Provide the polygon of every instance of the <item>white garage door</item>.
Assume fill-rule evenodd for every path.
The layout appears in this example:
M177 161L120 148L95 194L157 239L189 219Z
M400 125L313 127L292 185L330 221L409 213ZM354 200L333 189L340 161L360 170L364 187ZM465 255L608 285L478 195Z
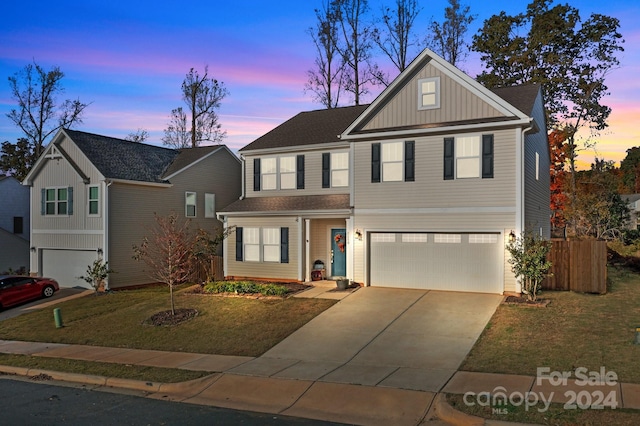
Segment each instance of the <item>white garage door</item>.
M503 293L503 247L501 234L497 233L373 233L369 235L370 263L370 285L375 286L494 293Z
M86 275L87 267L97 259L97 252L94 250L89 251L79 250L62 250L44 249L42 252L42 275L54 279L59 283L60 287L77 287L92 288L88 283L83 280L76 278Z

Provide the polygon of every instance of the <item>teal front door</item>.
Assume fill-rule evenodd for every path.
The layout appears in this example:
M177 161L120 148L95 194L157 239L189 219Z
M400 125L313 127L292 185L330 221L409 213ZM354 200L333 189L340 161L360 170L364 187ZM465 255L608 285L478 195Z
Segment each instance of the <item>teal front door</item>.
M346 276L346 229L342 228L331 230L331 276Z

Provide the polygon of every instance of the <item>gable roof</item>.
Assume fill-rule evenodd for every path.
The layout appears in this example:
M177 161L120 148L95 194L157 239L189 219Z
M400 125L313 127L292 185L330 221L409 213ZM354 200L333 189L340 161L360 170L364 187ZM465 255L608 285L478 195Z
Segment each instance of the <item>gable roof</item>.
M279 148L336 142L340 142L340 136L345 130L361 113L365 111L368 105L360 105L358 106L343 107L303 112L298 114L239 150L242 152L260 149Z
M89 180L85 174L60 145L62 135L66 135L106 179L157 184L167 184L169 179L194 164L221 149L228 151L238 162L240 160L224 145L207 146L195 148L175 149L167 148L69 129L61 129L45 150L25 179L25 184L30 185L44 163L44 160L55 146L56 153L64 157L87 184Z
M66 129L64 131L105 178L158 183L164 183L162 176L167 169L178 155L180 151L99 135L74 130Z

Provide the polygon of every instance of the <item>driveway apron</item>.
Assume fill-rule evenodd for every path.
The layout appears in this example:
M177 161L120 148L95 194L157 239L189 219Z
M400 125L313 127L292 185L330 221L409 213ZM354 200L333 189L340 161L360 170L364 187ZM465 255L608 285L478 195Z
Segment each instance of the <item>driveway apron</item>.
M501 295L366 287L350 295L314 319L260 357L231 371L238 374L261 375L294 379L393 387L437 392L444 386L460 365L476 341L502 299Z

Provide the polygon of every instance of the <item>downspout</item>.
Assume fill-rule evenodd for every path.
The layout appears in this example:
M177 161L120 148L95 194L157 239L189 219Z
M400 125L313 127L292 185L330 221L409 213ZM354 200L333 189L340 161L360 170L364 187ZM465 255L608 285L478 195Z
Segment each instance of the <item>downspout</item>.
M103 260L108 263L109 259L109 219L108 215L109 209L109 187L114 183L105 179L104 191L103 214ZM109 290L109 279L107 278L105 285L105 291Z
M515 232L518 237L525 231L525 168L526 153L525 144L525 139L526 133L533 129L533 125L532 124L518 132L516 129L516 136L517 140L516 149L516 155L517 159L516 164L516 215ZM520 279L517 279L515 289L516 293L522 293L522 288Z

